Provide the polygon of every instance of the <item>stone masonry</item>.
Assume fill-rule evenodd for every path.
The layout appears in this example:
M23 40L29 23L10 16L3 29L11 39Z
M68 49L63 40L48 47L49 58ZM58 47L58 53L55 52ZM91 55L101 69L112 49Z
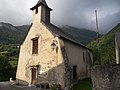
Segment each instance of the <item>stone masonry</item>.
M110 65L106 66L95 66L91 68L91 75L93 86L93 90L120 90L120 65Z

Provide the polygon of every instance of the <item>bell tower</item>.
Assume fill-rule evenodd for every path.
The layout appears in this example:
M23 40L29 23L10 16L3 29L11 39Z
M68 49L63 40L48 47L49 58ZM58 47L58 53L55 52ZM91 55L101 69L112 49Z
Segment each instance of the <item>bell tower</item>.
M52 10L53 9L49 8L45 0L39 0L37 4L33 7L31 9L33 12L33 23L40 23L38 22L50 23L50 13Z

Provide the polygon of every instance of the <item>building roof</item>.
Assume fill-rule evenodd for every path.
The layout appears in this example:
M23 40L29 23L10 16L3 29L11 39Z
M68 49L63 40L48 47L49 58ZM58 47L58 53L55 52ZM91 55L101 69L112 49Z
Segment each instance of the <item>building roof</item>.
M46 23L42 22L48 29L53 35L58 37L63 38L72 42L83 47L88 49L90 50L92 50L88 48L79 42L75 40L72 36L66 33L62 30L54 25L50 23ZM49 8L45 0L39 0L37 4L33 7L30 9L33 10L41 5L45 6L47 9L51 10L53 9Z
M36 5L41 4L41 3L47 6L48 6L45 0L39 0Z
M37 6L38 8L41 4L42 5L46 7L51 10L53 9L49 8L45 0L39 0L35 6L29 9L34 10Z
M49 30L53 35L58 37L63 38L72 42L85 48L90 50L92 50L86 47L86 46L79 42L74 39L75 38L70 35L66 33L62 30L54 25L50 23L46 23L42 22Z

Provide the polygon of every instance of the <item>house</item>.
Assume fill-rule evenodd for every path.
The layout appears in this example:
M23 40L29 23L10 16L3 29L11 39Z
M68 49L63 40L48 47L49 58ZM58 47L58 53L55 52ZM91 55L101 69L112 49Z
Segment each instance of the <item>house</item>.
M119 64L120 62L120 33L118 31L115 35L115 45L116 49L115 47L116 51L116 64Z
M92 52L91 50L80 43L76 41L71 37L63 31L51 23L50 22L50 13L52 10L47 4L45 0L39 0L37 4L33 7L31 9L33 12L33 22L25 39L20 48L20 52L17 70L16 77L17 80L25 81L26 82L30 85L33 85L39 83L47 83L49 86L53 84L60 84L62 88L67 88L67 90L71 90L69 89L80 79L90 77L90 73L89 69L91 65L92 61Z

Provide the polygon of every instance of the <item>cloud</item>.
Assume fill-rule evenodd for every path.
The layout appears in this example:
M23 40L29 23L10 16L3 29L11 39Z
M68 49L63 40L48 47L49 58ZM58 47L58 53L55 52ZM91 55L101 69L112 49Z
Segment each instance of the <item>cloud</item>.
M96 29L95 24L95 9L99 10L98 11L98 16L101 32L106 32L110 29L115 25L120 22L119 16L120 10L120 0L46 0L49 6L53 9L51 17L53 23L59 25L69 25L81 28L93 29L94 30ZM0 21L3 21L11 23L15 25L28 24L30 24L32 21L32 11L29 10L30 8L36 4L38 0L0 0L0 12L1 10L0 17Z
M114 27L119 23L120 23L120 12L116 13L111 15L109 15L105 17L100 19L100 27L101 33L105 33L112 29Z
M95 21L95 11L97 8L98 12L98 15L99 25L100 23L99 28L101 28L101 33L106 32L116 25L118 23L120 23L120 18L119 20L116 16L116 14L120 12L120 0L58 0L60 1L55 0L57 1L57 6L53 5L51 6L55 6L54 9L53 16L52 18L54 22L59 24L64 24L62 25L66 24L74 26L81 28L84 28L96 30ZM60 18L57 18L58 16ZM56 7L61 7L59 8ZM54 18L55 16L56 18ZM109 22L106 22L107 21Z
M0 12L1 10L0 17L0 21L7 22L11 23L15 25L28 24L32 23L31 22L31 18L32 12L30 11L30 7L34 6L31 4L34 3L35 4L33 0L30 0L32 1L28 0L1 0L0 3ZM30 4L29 1L30 1L31 2Z

